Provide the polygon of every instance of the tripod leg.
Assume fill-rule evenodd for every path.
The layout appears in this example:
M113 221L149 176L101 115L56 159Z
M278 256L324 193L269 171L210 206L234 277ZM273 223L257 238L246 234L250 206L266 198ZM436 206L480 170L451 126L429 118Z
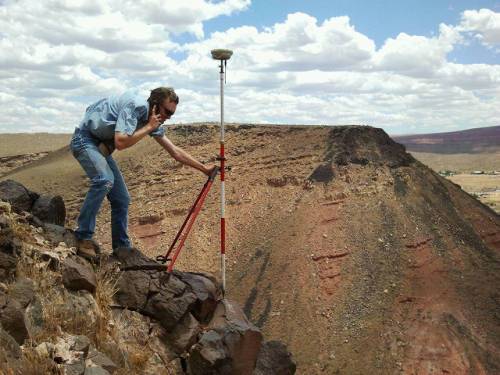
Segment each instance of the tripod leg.
M169 249L163 259L167 260L172 250L176 244L183 231L198 203L203 194L203 193L207 186L208 182L208 180L203 187L194 203L181 227L173 241Z
M203 189L199 200L193 210L191 219L188 224L186 228L186 233L184 233L180 240L179 244L175 252L171 262L168 266L168 272L172 272L174 264L178 256L195 220L202 207L203 204L206 197L207 196L213 182L209 180L206 185Z

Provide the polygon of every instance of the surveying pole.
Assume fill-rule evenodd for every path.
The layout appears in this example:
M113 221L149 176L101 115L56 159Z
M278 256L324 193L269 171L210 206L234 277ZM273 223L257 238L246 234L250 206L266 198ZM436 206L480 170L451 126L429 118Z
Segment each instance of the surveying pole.
M225 186L224 182L225 178L225 164L224 141L224 91L225 75L227 66L227 62L231 57L233 53L231 50L223 49L215 49L211 51L212 59L220 61L220 142L220 153L218 159L220 162L221 195L221 207L220 230L221 269L222 279L222 284L223 296L225 293L226 288L225 267Z

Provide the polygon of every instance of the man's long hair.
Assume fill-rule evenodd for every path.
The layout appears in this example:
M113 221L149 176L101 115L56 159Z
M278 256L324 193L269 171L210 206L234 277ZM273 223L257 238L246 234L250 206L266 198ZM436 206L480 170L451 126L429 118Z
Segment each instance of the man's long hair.
M179 103L179 98L172 87L159 87L151 90L150 96L147 101L152 109L152 105L160 105L166 98L171 102Z

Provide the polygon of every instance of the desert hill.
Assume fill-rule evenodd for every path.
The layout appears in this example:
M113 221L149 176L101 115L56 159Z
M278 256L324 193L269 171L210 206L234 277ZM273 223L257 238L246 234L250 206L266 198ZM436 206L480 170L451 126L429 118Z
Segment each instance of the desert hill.
M70 138L70 134L60 134L38 133L30 134L23 133L19 134L2 134L0 137L0 177L12 170L23 166L29 164L46 156L51 152L59 149L68 144Z
M242 304L246 313L267 337L284 341L297 360L298 373L405 373L409 374L432 373L496 373L500 371L499 261L500 241L500 218L495 212L416 160L380 129L359 126L339 127L231 126L226 133L227 162L231 169L227 176L228 296ZM135 242L148 256L165 252L205 180L200 173L179 165L163 153L153 140L147 140L116 155L132 195L130 228ZM67 203L70 227L74 221L86 189L84 174L69 153L61 153L57 158L39 160L38 165L13 172L7 177L21 182L33 190L60 193ZM218 273L219 204L218 187L216 183L177 264L179 269ZM217 127L198 126L191 128L173 127L168 133L173 141L201 160L214 162L218 147ZM109 208L105 207L99 217L97 237L109 251Z

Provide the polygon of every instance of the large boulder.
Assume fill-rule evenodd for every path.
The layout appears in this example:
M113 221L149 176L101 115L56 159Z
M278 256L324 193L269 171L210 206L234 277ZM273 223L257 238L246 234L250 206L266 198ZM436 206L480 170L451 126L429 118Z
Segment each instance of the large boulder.
M32 207L35 200L39 198L39 195L30 191L25 187L21 184L13 180L6 180L4 181L0 181L0 200L4 201L9 202L13 210L19 213L23 211L30 211Z
M97 280L95 273L87 262L81 258L76 256L77 257L69 257L65 259L62 264L62 280L64 285L67 289L76 291L79 290L86 290L92 293L96 292Z
M94 349L89 352L87 357L85 361L86 368L101 368L111 374L115 372L118 368L116 364L108 357L104 354ZM87 373L87 369L86 371L85 373Z
M193 375L217 374L224 375L229 375L234 373L232 370L232 362L227 349L224 344L222 335L212 330L211 330L204 333L198 342L191 351L188 361L188 365L189 373Z
M204 317L211 315L204 306L211 303L210 300L218 300L217 289L208 276L202 281L204 276L200 273L192 277L184 276L189 282L184 282L178 273L166 273L166 267L148 258L134 248L120 248L115 251L115 255L111 261L118 261L123 271L117 284L118 290L115 296L116 302L123 307L138 311L159 321L159 323L169 331L173 329L189 311Z
M47 239L54 245L59 245L61 242L65 243L69 247L77 247L77 240L73 230L64 227L60 225L48 223L43 223L42 226L44 230L44 234Z
M20 240L15 236L13 228L13 219L11 213L11 204L0 200L0 281L8 281L14 278L17 261L16 256L20 247Z
M293 361L291 353L289 352L284 344L278 341L270 341L262 344L258 357L256 367L252 375L266 375L270 374L277 375L294 375L296 370L296 365Z
M207 330L201 337L198 343L194 345L191 351L188 363L190 372L194 375L199 374L213 373L222 374L251 374L255 367L262 340L262 335L259 329L250 322L248 320L239 305L225 299L219 302Z
M22 354L20 346L12 336L0 326L0 348L7 357L6 359L19 359ZM1 363L0 366L1 369Z
M73 291L69 291L63 287L58 290L61 294L61 305L57 306L58 311L69 321L77 321L84 318L87 326L90 326L96 324L99 312L99 308L92 294L86 290Z
M34 284L32 280L27 278L19 278L16 282L9 287L9 296L13 298L18 301L22 308L24 309L34 300L35 296L35 288Z
M63 226L65 222L66 214L65 205L63 200L61 196L42 195L34 203L31 209L32 214L39 218L43 222L50 223Z
M207 274L186 272L179 272L174 270L174 275L178 277L182 281L188 285L196 297L195 303L192 307L191 311L194 317L200 322L205 324L210 321L217 305L218 298L222 292L218 285L217 280L212 276Z
M201 333L202 329L199 322L194 317L191 313L187 313L172 330L164 335L164 341L169 343L175 352L179 354L186 352L191 346L197 342L198 335Z
M16 341L19 345L23 344L25 340L29 338L29 334L27 325L25 319L23 308L20 303L8 295L0 292L0 323L4 330L8 332Z
M17 258L14 256L5 253L1 251L0 252L0 282L4 281L8 281L14 278L16 269L17 262Z

